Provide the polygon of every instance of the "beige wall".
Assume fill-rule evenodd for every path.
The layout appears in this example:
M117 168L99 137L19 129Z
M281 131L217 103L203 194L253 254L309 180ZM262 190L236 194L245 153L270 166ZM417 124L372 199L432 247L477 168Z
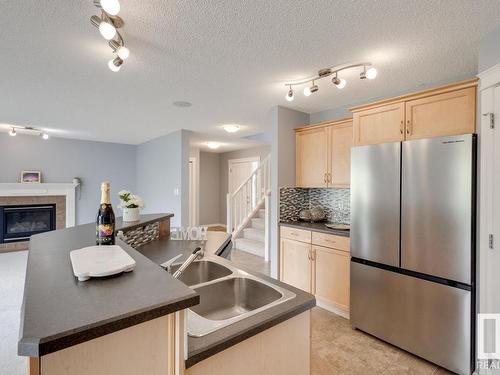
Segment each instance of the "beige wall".
M223 153L220 154L220 194L219 198L220 210L220 222L224 224L226 223L227 210L226 206L229 181L228 180L228 174L229 160L253 157L259 156L261 161L270 154L271 150L270 145L262 145L264 146L250 148L246 149Z

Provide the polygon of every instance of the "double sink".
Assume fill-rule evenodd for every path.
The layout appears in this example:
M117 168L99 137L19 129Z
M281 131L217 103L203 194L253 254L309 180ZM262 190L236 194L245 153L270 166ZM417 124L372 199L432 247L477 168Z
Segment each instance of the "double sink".
M187 318L187 327L188 335L195 337L201 337L273 307L295 297L295 294L272 283L227 264L222 264L214 257L206 257L202 260L193 262L180 276L179 280L195 290L200 296L200 304L188 309ZM173 265L170 272L174 273L181 265Z

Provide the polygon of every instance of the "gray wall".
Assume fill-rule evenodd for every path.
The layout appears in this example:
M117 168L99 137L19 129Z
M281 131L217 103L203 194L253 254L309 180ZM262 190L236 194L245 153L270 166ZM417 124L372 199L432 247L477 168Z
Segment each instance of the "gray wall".
M261 161L271 153L271 145L262 145L264 146L254 147L246 149L223 153L220 154L220 194L219 198L220 206L220 221L218 222L225 224L227 215L227 196L229 188L228 173L229 160L260 156Z
M111 182L112 201L116 215L121 217L121 211L118 207L118 191L125 189L136 191L136 147L131 145L76 140L60 138L55 138L45 141L39 137L19 134L15 137L11 137L6 133L0 133L0 182L5 183L19 182L21 170L38 170L42 172L42 182L57 183L70 183L74 177L79 177L83 183L77 193L76 210L76 224L93 222L99 205L101 182L107 180Z
M189 183L188 168L190 147L189 146L189 131L180 130L137 146L137 192L144 199L146 206L143 213L173 212L175 215L172 221L173 226L184 226L188 224Z
M278 276L279 252L279 230L278 226L279 218L279 191L281 187L291 187L295 186L295 134L294 129L310 122L310 118L309 114L278 106L269 111L268 120L271 126L273 137L273 141L271 147L272 160L271 165L271 247L270 251L271 267L271 274L274 278Z
M220 188L221 184L220 173L220 154L208 152L200 152L200 159L199 179L200 183L199 198L199 221L201 225L215 224L222 223L220 217Z
M500 63L500 26L486 35L481 39L479 51L478 71L482 72L495 65Z

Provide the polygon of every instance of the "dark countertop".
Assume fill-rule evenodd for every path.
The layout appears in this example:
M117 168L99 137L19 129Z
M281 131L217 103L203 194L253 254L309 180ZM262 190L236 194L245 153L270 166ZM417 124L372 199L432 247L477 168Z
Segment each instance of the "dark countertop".
M117 242L136 262L135 271L113 277L97 278L80 283L73 274L69 253L72 250L95 244L95 227L93 223L45 233L31 237L27 266L18 349L18 355L37 357L63 349L198 304L199 296L191 289L172 277L156 264L117 238ZM127 229L172 216L170 213L161 215L144 215L138 223L118 223L117 229Z
M279 226L286 226L291 227L318 232L335 235L339 236L350 237L350 230L337 230L331 229L325 226L325 222L320 222L314 223L299 221L289 221L287 222L280 222Z
M314 307L316 303L313 295L266 276L239 266L237 268L257 276L278 286L291 291L296 294L295 298L254 315L202 337L194 337L188 336L188 358L185 363L187 368L251 337ZM199 245L199 241L170 241L162 239L139 247L138 250L153 261L160 264L181 253L188 255L195 247ZM224 248L231 239L230 235L214 232L208 232L208 235L216 236L214 243L207 252L216 256ZM221 264L228 263L235 267L230 261L220 258L216 258ZM182 262L183 258L175 262ZM213 239L209 237L209 242Z

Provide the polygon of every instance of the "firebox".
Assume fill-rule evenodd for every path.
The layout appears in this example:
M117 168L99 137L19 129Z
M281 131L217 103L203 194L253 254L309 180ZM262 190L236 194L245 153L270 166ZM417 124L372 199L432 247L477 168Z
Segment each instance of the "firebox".
M38 234L56 229L56 215L55 204L44 204L42 205L20 205L0 206L0 243L9 243L29 240L31 235Z

